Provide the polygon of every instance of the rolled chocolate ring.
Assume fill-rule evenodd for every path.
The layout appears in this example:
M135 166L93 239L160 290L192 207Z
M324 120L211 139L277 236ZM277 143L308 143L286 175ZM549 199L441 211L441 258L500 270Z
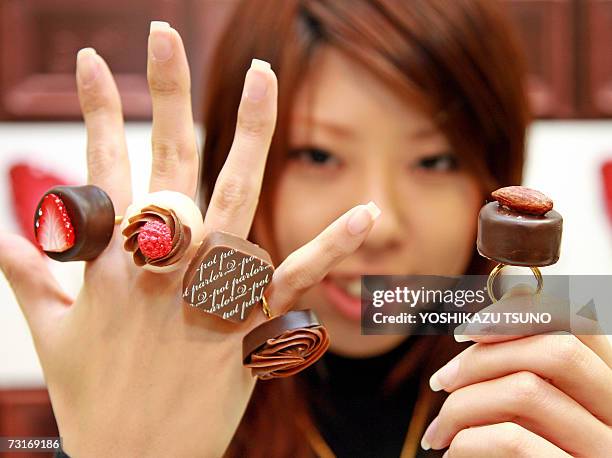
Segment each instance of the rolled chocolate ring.
M115 214L113 204L108 194L99 187L92 185L82 186L57 186L47 191L40 201L35 212L34 223L35 238L46 255L58 261L90 261L99 256L107 247L112 237L115 223Z
M329 346L329 338L326 328L320 323L313 310L297 310L269 319L249 332L243 339L243 363L245 367L251 368L252 374L262 380L291 376L307 368L321 358Z
M487 288L488 294L493 304L498 301L494 293L494 281L501 271L506 265L499 262L492 270L489 275L487 281ZM536 279L537 285L535 293L536 295L540 293L543 287L543 278L539 268L535 266L531 266L530 268Z
M201 212L193 200L181 193L172 191L159 191L145 196L129 206L121 223L121 232L125 238L124 249L132 254L133 261L138 266L150 271L159 273L173 271L184 265L186 261L193 256L204 234L204 226Z

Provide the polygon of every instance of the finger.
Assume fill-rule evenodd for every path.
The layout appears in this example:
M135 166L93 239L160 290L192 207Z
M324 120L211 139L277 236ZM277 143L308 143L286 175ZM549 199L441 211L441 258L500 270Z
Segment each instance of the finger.
M463 324L454 329L455 340L459 342L471 340L478 342L498 342L511 340L526 336L554 332L571 332L575 330L591 335L603 333L597 321L585 318L571 313L570 303L567 299L544 294L534 294L535 290L528 285L520 284L508 291L501 299L478 312L482 320ZM498 322L493 322L491 317L496 317Z
M85 48L80 50L77 56L77 85L79 100L87 131L87 147L88 183L96 185L105 190L111 198L117 214L122 214L131 201L131 185L130 166L126 146L120 97L113 77L105 61L91 48Z
M289 255L274 272L273 279L266 293L267 300L273 312L279 314L285 311L308 289L321 281L336 264L352 253L362 244L380 213L379 208L371 201L366 205L360 205L350 210L336 220L314 239Z
M443 458L510 458L533 457L566 458L571 458L571 456L548 441L515 423L506 422L497 424L467 428L456 434Z
M237 124L233 143L227 159L217 179L205 220L206 231L223 230L246 238L249 232L257 205L267 157L276 121L277 109L277 79L267 62L254 59L246 75L242 98L238 111Z
M0 267L12 289L16 299L29 325L33 335L37 335L40 328L44 323L50 324L49 313L53 311L54 307L72 304L72 299L67 295L56 281L47 266L46 261L36 247L23 237L18 235L0 231Z
M597 321L588 319L577 315L570 315L569 302L547 296L540 300L534 300L534 288L525 284L518 284L503 295L499 302L482 310L482 312L491 312L500 311L498 304L511 304L502 306L504 311L525 312L540 312L545 311L552 312L553 319L550 324L533 328L523 325L518 329L519 333L513 334L506 329L500 329L501 334L495 334L495 327L488 328L484 334L477 334L484 331L482 327L465 324L459 326L454 330L455 340L461 342L471 340L475 342L489 343L513 340L526 336L548 332L558 332L572 328L588 333L575 335L603 361L612 369L612 345Z
M165 22L151 21L148 45L147 77L152 100L153 121L152 132L152 167L150 185L150 191L171 190L181 192L194 199L196 193L199 169L199 164L191 104L189 67L181 36Z
M612 431L574 400L533 373L525 371L467 386L451 393L444 403L438 416L427 430L423 438L425 443L436 449L447 447L458 432L469 427L513 421L540 436L573 455L586 456L605 456L604 452L612 449Z
M612 345L607 335L599 334L592 335L576 335L575 337L581 341L588 347L592 350L605 362L608 367L612 369Z
M434 391L444 390L451 392L469 385L505 376L519 371L529 371L543 378L576 401L605 423L612 426L612 403L601 400L612 400L612 370L589 348L573 335L538 335L508 342L488 344L479 343L464 350L446 365L431 376L430 385Z

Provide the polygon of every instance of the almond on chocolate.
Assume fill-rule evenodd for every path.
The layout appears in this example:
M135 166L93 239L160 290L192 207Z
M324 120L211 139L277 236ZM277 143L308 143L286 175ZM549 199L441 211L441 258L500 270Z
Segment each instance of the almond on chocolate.
M544 215L553 208L553 201L544 194L536 190L522 186L508 186L496 190L491 193L492 197L501 205L503 205L517 212L535 215Z

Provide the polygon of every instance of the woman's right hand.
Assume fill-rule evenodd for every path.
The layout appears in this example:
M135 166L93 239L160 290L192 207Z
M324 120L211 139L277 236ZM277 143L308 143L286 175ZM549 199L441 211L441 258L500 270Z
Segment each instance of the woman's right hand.
M255 312L240 326L185 306L181 296L183 270L159 275L137 267L122 246L122 236L117 225L109 247L96 259L85 264L84 284L75 300L67 296L53 278L40 251L20 236L0 233L0 265L12 287L29 326L41 364L66 453L74 457L117 456L221 456L226 449L242 417L256 380L241 362L241 338L264 319L262 313ZM199 166L190 99L190 82L188 65L180 35L165 23L152 23L149 41L147 73L153 105L151 192L162 190L179 191L193 198L196 192ZM205 231L222 230L246 237L252 224L276 117L277 83L273 72L260 63L248 70L233 145L215 187L205 218ZM78 90L87 131L88 182L104 189L112 198L117 214L122 214L131 202L131 180L119 94L108 66L91 48L79 51L77 67ZM377 217L367 206L358 206L341 216L316 238L292 254L276 270L266 296L274 314L286 311L303 291L322 279L330 268L361 245Z

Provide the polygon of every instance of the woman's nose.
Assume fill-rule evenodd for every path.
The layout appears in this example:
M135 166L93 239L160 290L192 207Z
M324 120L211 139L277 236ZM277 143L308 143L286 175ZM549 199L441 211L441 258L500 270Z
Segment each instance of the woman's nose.
M365 187L362 199L365 202L372 200L381 210L381 214L362 246L362 249L376 251L397 249L408 235L407 221L402 211L402 205L405 205L394 189L391 183L378 183Z

